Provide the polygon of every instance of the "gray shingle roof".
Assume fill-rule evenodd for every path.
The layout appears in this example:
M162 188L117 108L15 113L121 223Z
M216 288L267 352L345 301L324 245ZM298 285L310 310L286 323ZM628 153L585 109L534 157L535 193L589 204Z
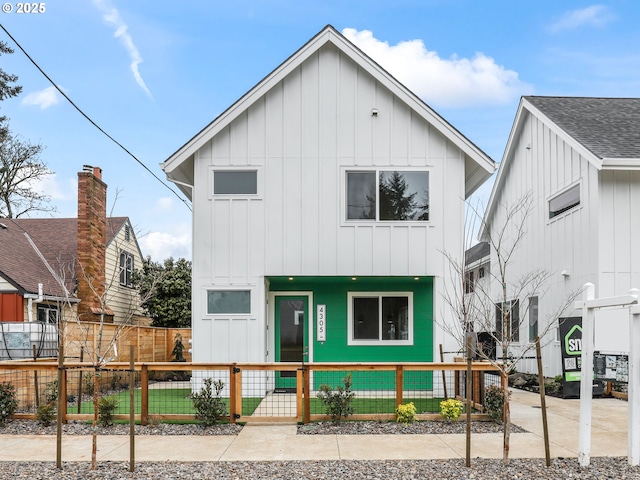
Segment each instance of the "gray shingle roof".
M633 159L640 158L640 98L602 98L580 97L546 97L528 96L524 98L572 137L579 142L599 158L622 158Z

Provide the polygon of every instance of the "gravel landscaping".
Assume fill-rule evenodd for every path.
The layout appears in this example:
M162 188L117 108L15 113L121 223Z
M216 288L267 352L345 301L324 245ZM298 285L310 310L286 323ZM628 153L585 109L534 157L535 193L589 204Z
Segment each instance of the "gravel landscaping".
M551 467L546 467L543 459L512 459L507 466L497 459L472 459L472 467L466 467L464 459L446 460L356 461L345 460L329 461L211 462L142 462L135 464L135 472L129 472L128 462L100 462L97 470L91 471L89 462L64 462L62 470L55 469L55 462L0 462L0 479L15 479L53 480L70 479L86 480L151 479L193 480L214 479L218 480L271 479L404 479L454 480L463 479L533 480L546 479L640 479L640 467L629 467L626 457L606 458L592 458L590 467L580 468L576 458L553 458ZM372 422L344 421L339 423L321 422L298 426L298 434L347 434L351 435L465 433L465 422L428 421L416 422L406 425L393 422ZM143 427L136 425L136 435L235 435L243 428L239 425L223 424L205 428L195 424L185 425L160 424ZM34 421L14 420L0 428L1 435L31 434L55 435L56 426L43 427ZM65 435L90 435L92 426L83 422L70 422L62 427ZM502 427L492 422L472 422L473 433L500 433ZM99 435L129 435L129 425L116 425L100 429ZM525 431L517 426L513 426L513 433Z

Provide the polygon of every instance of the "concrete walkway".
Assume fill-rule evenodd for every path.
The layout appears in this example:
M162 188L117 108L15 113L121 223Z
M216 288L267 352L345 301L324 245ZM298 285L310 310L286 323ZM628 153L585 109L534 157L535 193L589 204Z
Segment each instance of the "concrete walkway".
M296 425L263 425L248 424L238 436L154 436L140 435L136 437L136 462L151 461L241 461L294 460L376 460L465 458L465 434L430 435L296 435ZM594 399L592 425L591 456L627 456L627 402L615 399ZM512 422L526 429L530 433L512 433L510 458L544 458L543 433L539 396L514 389L511 400ZM579 400L566 400L547 397L547 405L552 457L578 457ZM56 461L56 436L20 436L0 435L1 461ZM98 461L129 461L128 436L102 436L98 437ZM472 458L502 458L502 434L473 434L472 439ZM91 436L63 436L62 461L90 461Z

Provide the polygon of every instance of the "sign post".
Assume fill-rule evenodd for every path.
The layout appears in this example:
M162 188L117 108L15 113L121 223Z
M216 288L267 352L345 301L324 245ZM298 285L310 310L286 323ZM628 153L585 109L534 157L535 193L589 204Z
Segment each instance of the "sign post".
M640 465L640 305L636 305L630 308L630 324L629 328L630 338L628 398L629 417L628 426L628 460L630 465L635 466ZM629 292L638 296L640 292L636 289Z
M590 462L592 403L592 385L594 373L593 367L594 347L594 326L595 310L601 308L630 306L638 304L638 290L631 290L628 295L595 299L595 286L588 282L584 287L583 300L575 302L575 309L583 309L582 340L582 360L580 398L579 452L578 456L580 466L588 466ZM635 432L632 432L632 420L638 422L634 414L634 408L630 405L629 422L629 462L632 463L631 435L635 436ZM639 341L631 337L632 345L630 355L630 369L635 361L634 347ZM637 384L638 380L630 376L630 388L633 381ZM632 307L629 312L633 313L638 307ZM634 402L630 391L630 404ZM634 328L632 319L630 329ZM631 334L637 333L632 329ZM640 309L637 315L640 316Z

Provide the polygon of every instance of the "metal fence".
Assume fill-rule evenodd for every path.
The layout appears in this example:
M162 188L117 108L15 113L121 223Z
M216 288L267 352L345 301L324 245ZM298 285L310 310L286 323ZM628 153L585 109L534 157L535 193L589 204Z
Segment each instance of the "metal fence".
M17 418L34 418L38 405L49 403L62 394L67 400L61 413L64 420L90 420L93 416L94 377L98 375L99 397L112 397L116 404L115 419L127 420L133 407L136 420L144 424L170 420L189 421L197 420L191 395L201 393L207 379L219 383L218 397L227 410L224 419L231 422L284 421L309 422L328 418L326 405L318 396L318 392L348 390L352 392L353 419L394 420L397 405L413 402L416 407L418 419L437 418L440 411L440 401L449 398L466 399L465 385L466 363L323 363L303 364L281 363L247 364L201 364L182 362L146 363L121 363L111 363L97 371L90 363L65 362L60 386L57 381L58 369L56 361L0 362L0 382L10 382L16 387L19 404ZM483 415L484 388L490 385L500 385L501 379L497 368L486 362L473 362L472 367L472 389L470 393L474 409L473 415ZM130 400L131 388L134 392L134 405Z

